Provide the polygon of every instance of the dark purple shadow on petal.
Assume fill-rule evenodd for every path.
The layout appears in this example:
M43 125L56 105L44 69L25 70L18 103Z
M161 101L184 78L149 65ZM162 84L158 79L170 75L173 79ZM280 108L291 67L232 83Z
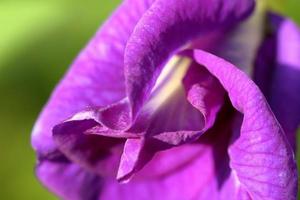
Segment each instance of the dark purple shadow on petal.
M224 107L220 114L220 116L218 116L218 121L217 119L216 124L211 132L216 134L220 134L219 138L213 138L213 140L217 140L213 150L213 154L215 163L215 169L217 176L218 184L218 188L220 191L222 187L225 182L229 177L231 172L231 170L229 166L229 156L227 150L229 144L231 132L231 121L233 113L233 109L229 103L227 103ZM209 130L206 135L210 135L210 131ZM223 156L219 156L222 155L223 153Z
M274 78L274 84L272 85L273 97L270 101L271 107L272 107L277 118L286 132L290 143L295 150L296 146L296 135L300 122L300 97L299 93L300 89L300 68L299 70L293 67L281 64L280 69L277 69Z
M59 150L69 159L84 168L91 171L96 174L104 176L114 177L116 174L125 139L120 138L116 138L103 136L90 134L85 134L85 131L100 125L92 119L86 119L88 120L69 121L65 122L54 127L53 132L53 138L57 145Z
M227 96L226 99L217 117L213 127L200 137L196 143L203 144L207 144L211 146L213 150L214 168L218 185L218 189L221 190L223 185L230 176L231 170L229 166L229 162L228 147L231 141L232 133L232 121L234 114L235 116L235 111L230 102Z
M296 91L300 91L300 29L288 19L274 14L270 14L268 19L270 21L268 33L265 37L265 41L262 44L258 53L255 65L256 65L254 79L265 95L273 111L286 133L290 143L295 151L296 145L296 138L295 138L297 129L300 123L300 93Z
M44 161L54 162L63 163L70 163L70 160L57 149L57 150L50 153L46 155L37 155L38 159L38 164L40 164Z
M261 45L258 51L255 63L254 78L255 83L257 84L265 96L266 96L267 100L270 94L270 93L269 89L272 81L273 72L273 68L270 66L275 66L276 48L276 40L275 38L271 36L267 36Z

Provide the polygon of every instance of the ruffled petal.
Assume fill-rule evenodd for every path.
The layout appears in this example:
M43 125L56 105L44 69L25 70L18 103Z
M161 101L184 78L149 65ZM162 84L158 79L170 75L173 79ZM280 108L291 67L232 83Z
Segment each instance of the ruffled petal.
M213 125L217 114L223 103L225 93L221 85L214 77L210 75L206 69L194 63L187 62L188 72L180 78L173 72L168 84L164 84L159 90L153 93L158 93L146 104L137 120L131 128L126 131L110 129L106 127L107 123L103 123L103 119L109 119L120 114L124 105L126 108L126 102L118 104L109 108L91 109L77 113L73 117L54 127L53 132L54 139L57 144L59 150L71 160L86 169L91 170L96 174L102 175L109 174L114 177L117 170L118 158L120 158L120 165L118 171L117 179L123 182L127 181L151 159L156 152L167 149L171 147L194 141ZM122 156L120 154L121 150L126 139L127 139ZM107 166L111 162L110 170L108 173ZM119 125L123 120L114 119L110 121L120 121ZM176 70L185 66L178 66ZM169 88L175 87L174 91ZM146 144L142 141L146 140Z
M126 184L117 185L112 181L108 181L101 194L101 198L105 199L126 200L136 200L140 199L149 200L160 200L163 194L163 199L170 200L189 200L194 199L200 200L213 199L211 200L230 199L238 200L250 198L243 188L235 188L235 176L231 172L229 165L229 159L227 151L231 134L231 122L234 115L232 107L225 105L221 111L215 124L208 132L193 143L179 146L163 151L157 152L153 159Z
M96 135L92 134L86 134L86 131L98 126L98 123L91 119L86 119L84 120L74 120L65 122L54 127L53 132L53 137L59 151L63 153L68 159L82 167L86 170L90 170L92 173L97 174L101 176L111 177L115 177L117 169L119 164L119 160L123 150L125 139L113 137L109 137Z
M207 40L211 41L215 38L210 38L206 32L218 31L222 32L225 27L227 28L236 23L243 18L251 11L254 3L250 0L242 3L238 2L235 2L231 5L221 5L221 2L216 2L215 8L212 8L215 12L218 6L223 8L222 12L224 19L221 16L220 19L212 19L212 16L208 16L204 13L202 13L204 17L210 18L207 20L202 19L201 12L200 14L195 11L195 13L189 15L196 15L192 17L193 24L203 28L198 29L193 26L186 27L187 35L183 35L179 39L187 42L191 39L197 36L202 34L204 38L209 39ZM129 102L124 104L127 100L126 98L114 105L108 107L105 112L100 112L102 113L100 117L103 124L111 129L125 130L130 128L134 123L137 116L131 112L132 103L130 101L130 93L129 96ZM125 68L129 68L129 71L125 71L125 77L131 74L130 70L133 70L133 72L137 72L139 69L135 70L133 65L130 63L127 65L126 59L127 57L134 62L141 58L137 58L140 54L136 54L136 59L130 56L126 56L127 54L132 55L130 52L130 45L134 52L139 46L135 48L132 46L137 44L136 38L138 42L143 42L147 43L148 37L144 38L145 34L139 35L138 30L144 28L141 24L145 23L145 28L149 20L153 20L157 16L150 13L152 13L151 9L159 9L157 8L160 4L164 5L165 2L161 2L161 3L157 5L155 4L159 2L155 2L149 11L145 13L142 18L139 22L135 29L135 31L130 38L132 38L127 44L127 49L125 53ZM170 15L177 27L181 25L179 24L183 24L194 25L189 23L189 16L182 17L187 21L186 23L182 22L180 18L177 19L176 16L174 17L172 13ZM158 22L157 29L158 33L165 30L165 28L172 25L166 24L160 24L166 26L166 27L160 27ZM170 46L171 43L178 43L178 45L184 45L184 42L180 43L173 38L170 44L165 44ZM217 25L214 29L209 25L208 27L209 19ZM183 12L182 9L187 9L180 6L173 7L177 9L179 13ZM139 83L143 84L140 78L143 76L138 76L134 83ZM224 45L220 46L226 46L235 42L229 41ZM149 97L151 97L153 91L149 92L150 93L144 94ZM154 83L156 78L157 78L158 74L156 74L157 76L150 80ZM160 56L156 56L153 60L157 59L161 57L162 54L159 54ZM143 67L141 71L145 72L147 68ZM191 2L188 4L184 4L184 6L189 7ZM127 89L133 85L127 84ZM142 67L141 62L138 62L139 66ZM235 34L240 35L237 33L242 30L238 30ZM164 38L156 38L157 41ZM251 51L253 51L253 48L247 48ZM146 74L151 76L152 72ZM228 38L233 38L231 34ZM201 44L202 47L205 48L205 45ZM134 85L133 89L138 89ZM137 39L138 34L141 38ZM232 56L228 55L226 56L232 58ZM252 59L243 59L249 61ZM206 6L206 3L201 3ZM177 25L176 19L179 23ZM223 51L219 49L218 52ZM152 86L150 89L153 90ZM208 43L213 43L212 41ZM148 47L144 49L149 49ZM171 48L170 50L172 56ZM153 19L149 19L152 17ZM256 42L253 43L256 44Z
M204 68L195 63L191 63L187 71L183 81L185 95L187 99L182 94L182 89L178 89L161 105L157 108L152 102L155 97L161 100L167 93L171 93L172 89L178 87L178 81L174 81L167 79L173 87L163 86L168 89L161 90L164 92L158 92L154 89L149 100L144 107L150 107L150 109L155 110L154 114L149 114L150 112L146 109L150 117L145 121L151 122L147 133L156 139L162 142L160 150L169 148L174 145L178 145L195 140L203 133L207 130L214 124L215 118L220 108L223 104L224 94L224 90L218 81ZM220 33L216 33L212 35L201 37L195 42L193 42L192 47L200 47L206 49L226 58L242 67L243 70L249 73L253 70L252 64L254 59L255 53L263 36L262 32L263 20L264 16L263 9L260 5L256 10L254 15L249 18L248 20L237 27L232 31L228 32L226 36L220 37ZM161 78L166 76L165 72L169 70L169 65L167 64L162 71L162 73L159 77L157 82L161 82ZM180 59L176 65L172 67L182 69L186 59ZM182 78L176 75L173 69L173 73L170 73L171 77L175 77L177 80ZM189 55L189 51L185 51L179 55ZM247 42L246 37L251 37L251 42ZM191 105L199 111L199 113L195 112L196 110L192 109ZM153 87L157 88L158 83ZM141 112L143 116L143 107ZM213 45L217 42L217 46Z
M150 136L166 144L160 144L161 148L148 150L146 146L139 150L137 149L133 152L141 152L141 157L137 154L136 160L130 160L132 161L129 165L126 158L126 153L122 156L118 174L118 179L124 181L128 181L135 172L144 166L155 153L157 151L163 150L175 145L178 145L196 140L199 136L212 126L219 110L223 103L224 95L224 91L216 79L208 73L206 69L200 67L195 63L191 64L181 61L185 59L180 59L179 61L171 62L170 74L165 75L172 78L166 78L162 84L155 84L159 88L153 90L152 95L142 110L136 121L129 130L124 130L130 122L127 120L130 118L128 110L128 103L125 99L116 104L100 109L96 108L88 114L90 119L99 123L92 128L80 132L73 136L78 138L68 142L73 148L66 147L67 143L62 142L59 138L65 138L65 134L61 130L57 135L58 145L69 158L76 162L80 161L81 166L89 166L94 164L88 159L81 159L81 156L71 150L78 148L85 151L78 147L77 140L81 141L80 137L87 137L86 135L80 136L83 133L96 134L101 136L130 138L137 137L144 135ZM239 40L231 40L249 23L247 22L244 26L235 31L235 34L231 34L226 38L225 43L221 45L223 47L231 44L239 44ZM78 119L77 115L83 115L79 113L74 116L68 123L76 119L75 124L85 123L86 119ZM183 86L180 80L182 79L185 72L184 67L190 67L185 77ZM95 155L99 154L95 148L87 149L90 154ZM94 174L102 170L94 168ZM68 130L64 130L67 135L73 131ZM142 157L147 157L148 159L139 160ZM248 20L253 24L254 19ZM63 127L68 127L64 122ZM134 136L134 132L139 134ZM70 149L67 152L65 148ZM126 159L123 163L123 157ZM219 53L222 50L218 49ZM178 79L174 81L171 79ZM97 152L91 153L95 150Z
M55 151L56 146L52 139L52 134L51 130L53 126L70 117L74 114L88 107L98 106L105 106L124 98L125 94L124 73L123 59L125 46L129 37L138 21L143 14L150 6L153 1L151 0L135 1L129 0L123 2L111 17L96 34L90 42L75 61L66 75L55 90L36 123L32 135L32 145L37 152L45 155L52 151Z
M217 114L223 104L225 92L221 85L214 77L210 75L206 69L197 65L197 63L192 62L188 67L188 69L179 87L167 101L157 109L150 120L151 122L146 134L171 146L178 145L194 141L213 125Z
M188 72L185 85L170 96L170 100L150 111L143 110L142 105L146 104L144 108L148 108L146 101L153 94L156 81L164 63L176 50L192 38L220 27L233 25L251 12L253 1L248 0L227 2L223 5L221 0L212 5L205 3L190 1L156 1L141 19L130 38L125 54L125 71L127 92L129 100L125 98L125 89L123 73L123 57L125 44L138 19L150 6L150 2L137 4L129 0L124 2L117 12L98 35L101 41L104 37L105 42L93 41L81 55L53 96L36 126L33 137L33 146L42 154L46 155L56 147L67 157L63 163L46 159L37 167L37 173L44 184L65 199L161 199L161 193L165 194L165 199L175 200L180 199L217 199L221 196L228 198L235 194L239 195L236 199L258 197L274 190L274 195L285 194L284 198L294 199L295 195L296 176L294 159L282 132L259 91L242 73L226 62L201 51L197 51L196 56L198 62L206 67L224 85L236 109L245 114L241 132L237 131L237 137L230 149L231 171L228 165L228 156L226 152L229 136L225 134L216 146L206 148L201 145L186 145L157 153L147 167L138 172L154 155L159 150L164 150L179 144L187 138L192 138L195 130L206 130L213 125L218 111L222 104L224 92L218 81L202 68L190 68L191 71L199 70L211 80L202 80L200 75L194 78ZM50 133L54 125L87 107L92 107L86 117L78 118L74 117L54 127L54 138L57 145L52 144ZM241 82L241 89L245 84L256 101L247 102L248 98L244 98L232 83L234 79ZM116 30L125 31L125 40L117 44L109 39ZM252 144L253 134L258 140L262 136L268 136L268 145ZM249 124L254 125L263 120L267 122L264 130L252 130ZM117 179L127 182L132 174L137 173L129 184L120 185L113 179L118 167ZM128 23L117 23L119 19L135 18L128 29L124 28ZM127 14L128 5L139 7L139 12ZM177 115L173 120L169 114L186 113L187 119L181 120ZM250 165L254 163L256 168L247 172L240 164ZM276 142L280 151L278 155L272 151ZM145 137L151 137L156 143L147 144ZM105 62L120 61L115 68ZM240 153L244 146L250 147L250 152ZM77 84L77 73L81 73L83 77ZM74 191L70 192L70 183L74 180ZM106 108L98 108L121 100L121 101ZM272 152L271 160L265 156L266 152ZM216 97L207 90L218 91ZM96 56L95 62L91 64L91 55ZM114 89L101 87L112 85L117 87ZM209 152L204 156L200 153L203 149ZM222 68L224 63L232 74ZM174 111L174 107L179 104L183 106ZM276 184L288 186L285 188L278 188ZM254 121L251 117L253 113L258 116ZM112 162L111 168L106 171L106 166ZM264 150L262 157L256 150ZM275 186L270 183L271 178L275 180ZM101 177L108 176L102 184ZM202 122L194 125L192 120ZM101 74L106 75L102 79L98 78ZM184 24L198 26L185 27ZM249 180L248 174L251 174L253 179ZM85 65L93 67L82 69ZM187 159L185 153L193 158ZM124 151L120 152L125 142ZM263 163L263 168L256 163ZM103 51L113 55L102 54ZM187 118L195 113L195 117ZM113 151L115 145L118 152ZM272 169L271 164L277 165ZM102 47L98 49L98 42ZM199 173L206 178L199 177ZM117 38L123 34L117 34ZM97 73L97 79L93 78ZM184 90L187 96L185 100ZM201 155L201 159L195 158ZM218 17L214 16L217 11ZM89 51L91 45L93 50Z
M236 174L236 187L244 187L251 197L257 199L271 198L292 199L296 199L297 193L297 174L296 163L292 149L289 144L284 132L274 116L263 95L255 84L243 73L235 66L218 57L200 50L195 50L195 58L198 63L206 67L221 83L227 92L234 107L243 114L243 120L241 123L241 127L236 133L236 137L233 141L229 149L230 165L234 174Z

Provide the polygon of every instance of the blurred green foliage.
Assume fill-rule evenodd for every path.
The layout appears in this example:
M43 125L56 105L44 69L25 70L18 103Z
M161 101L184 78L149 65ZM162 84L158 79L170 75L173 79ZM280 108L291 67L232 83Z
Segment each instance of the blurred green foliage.
M44 189L35 178L34 173L35 155L30 146L30 134L32 126L37 116L48 97L51 91L66 69L80 50L94 33L102 22L112 11L121 0L87 0L83 1L79 0L45 0L41 1L33 0L18 0L10 1L0 0L0 7L0 89L1 93L0 106L0 199L9 200L37 200L56 199Z
M267 0L268 4L273 11L279 12L287 16L288 16L297 22L300 23L300 15L299 11L300 7L300 1L298 0Z
M121 0L45 0L41 1L33 0L0 0L0 22L1 26L0 37L0 89L1 93L0 104L0 185L0 199L19 200L37 200L56 199L50 194L38 182L34 176L35 155L30 146L30 134L32 126L37 116L48 97L51 91L66 69L80 50L94 33L102 22L108 16ZM279 4L274 4L273 8L287 14L300 23L299 0L284 0Z

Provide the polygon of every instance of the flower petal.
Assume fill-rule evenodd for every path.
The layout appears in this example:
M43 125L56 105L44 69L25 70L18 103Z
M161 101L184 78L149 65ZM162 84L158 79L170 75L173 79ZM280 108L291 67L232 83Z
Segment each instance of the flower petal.
M57 145L57 147L68 159L82 167L86 170L90 170L92 173L97 174L102 176L115 177L118 167L120 157L122 153L125 140L120 138L109 137L96 135L92 134L85 134L85 131L98 126L98 123L91 119L83 120L75 121L77 120L69 121L65 122L54 127L53 132L53 138Z
M223 104L224 97L225 93L224 90L218 81L212 76L211 76L207 70L196 63L192 62L189 66L189 68L183 80L183 84L176 91L162 106L157 109L151 119L152 121L148 129L147 134L154 138L170 145L179 145L196 140L202 134L207 130L212 127L218 112Z
M163 193L163 198L167 200L173 200L210 199L214 200L225 199L230 199L239 200L243 196L247 196L247 192L242 188L235 188L235 176L230 171L228 160L227 148L229 144L231 132L231 123L233 111L232 107L226 105L219 115L216 123L207 133L199 138L196 142L179 146L163 151L158 152L153 158L141 171L137 172L130 182L121 185L117 185L112 181L103 188L101 195L102 199L129 200L136 200L141 199L150 200L160 200Z
M149 10L145 13L137 25L126 46L124 61L125 65L125 76L129 101L132 107L131 110L134 118L142 106L148 98L152 89L161 70L167 59L177 50L192 39L202 34L205 34L211 31L234 25L246 17L253 9L254 1L250 0L244 0L225 2L222 0L217 0L212 3L208 1L199 0L172 0L168 1L160 0L156 0Z
M211 50L206 50L200 47L196 47L193 49L201 49L207 51L227 60L240 68L243 71L248 74L252 74L254 69L253 63L256 57L257 51L263 39L264 35L265 19L266 17L264 5L265 2L257 1L256 4L257 4L255 9L251 16L231 30L225 35L223 31L219 33L222 34L221 40L220 38L215 48Z
M257 199L269 198L296 199L297 193L297 172L295 158L291 147L288 142L284 132L274 116L263 95L255 84L242 72L238 68L222 59L200 50L195 50L195 57L196 61L206 67L221 83L227 92L234 107L243 114L243 119L240 131L238 131L235 139L229 150L230 165L237 178L236 185L245 187L251 197Z
M36 123L32 135L32 145L39 153L45 155L52 151L55 151L56 146L52 139L52 134L51 130L53 126L70 117L74 114L88 107L98 106L105 106L124 98L125 94L123 63L123 58L125 46L129 37L138 21L143 14L149 7L153 1L151 0L133 1L129 0L123 2L111 17L96 34L72 65L69 71L55 90Z
M261 17L261 12L257 12L253 18L251 16L251 20L247 21L247 23L240 27L235 31L227 36L227 37L223 39L227 41L223 43L225 44L219 45L223 48L213 49L222 54L224 51L223 47L226 46L226 47L236 45L240 47L248 47L244 49L251 52L249 58L245 59L246 58L241 59L239 54L235 51L229 55L224 55L225 57L230 58L238 62L242 60L246 60L248 61L243 63L248 66L243 66L249 68L248 65L252 62L251 57L252 53L255 52L259 38L260 34L256 34L259 32L260 23L256 23ZM128 100L124 99L118 103L108 107L105 112L100 115L100 121L106 126L111 129L124 130L128 129L134 124L135 118L134 114L130 110L130 102L123 104ZM225 35L219 33L223 31L221 31L219 26L219 29L213 29L216 37L209 38L210 34L202 34L200 40L202 41L200 46L203 48L213 48L213 43L217 43L216 38L220 39L221 35ZM244 45L241 42L239 35L240 32L244 32L248 30L244 27L248 27L249 24L251 28L255 34L251 34L255 35L253 43ZM152 88L151 94L146 94L151 98L150 96L153 96L154 88ZM229 6L231 8L225 8L230 10L232 8ZM205 40L205 44L203 44L203 40ZM141 38L142 42L144 38ZM231 39L235 37L237 39ZM138 79L136 82L140 82ZM197 43L199 46L199 41ZM130 47L130 42L128 44ZM117 112L118 114L113 114ZM250 9L251 7L249 2ZM152 17L156 17L155 15Z
M225 94L224 90L217 79L210 74L204 67L198 65L197 63L193 62L188 71L185 77L184 82L185 89L187 92L187 99L190 103L192 105L200 111L203 115L205 119L205 126L204 131L211 127L214 122L218 112L223 104Z
M88 172L81 169L77 164L71 163L67 160L58 160L56 159L40 161L37 166L36 170L36 174L40 180L48 189L56 194L60 197L67 200L81 200L83 199L88 200L92 200L97 199L98 195L101 190L102 182L100 178Z
M185 66L191 64L185 62L186 59L181 58L177 59L173 58L164 68L153 90L150 98L142 110L137 120L127 132L146 132L143 134L151 135L156 139L161 141L170 145L177 145L197 139L202 133L213 125L217 112L223 103L224 91L218 82L213 76L208 73L206 69L200 66L193 67L197 63L192 63L184 81L185 90L188 101L186 101L183 89L180 88L183 71ZM217 49L213 49L213 51L229 59L235 63L241 64L246 71L251 71L250 64L253 60L252 56L256 49L261 38L261 25L260 21L263 15L259 8L252 17L232 32L226 36ZM124 129L130 122L126 121L129 120L126 101L121 101L120 103L106 109L100 116L99 122L104 122L104 125L114 129ZM253 39L251 43L245 43L241 37L245 32L250 34ZM173 78L163 78L162 88L157 88L166 71L167 72L166 76ZM136 171L135 164L132 164L132 170L124 170L131 174ZM242 49L250 54L247 58L239 52ZM224 55L224 50L229 48L233 50ZM124 176L128 178L132 176L120 172ZM196 112L191 105L198 109L200 113ZM140 162L137 156L137 160L133 162ZM143 166L146 162L138 165ZM202 41L200 46L203 47ZM200 45L198 40L197 45ZM98 134L102 135L104 132Z
M144 163L140 163L143 162L147 162L143 160L145 160L147 156L146 152L144 150L145 140L143 139L128 139L125 144L123 153L120 161L120 165L118 170L117 179L121 182L125 183L128 182L131 177L136 170L141 168L142 167Z
M273 111L286 133L290 143L295 149L296 133L297 129L300 123L300 93L296 91L300 91L300 29L291 20L275 15L271 16L273 30L274 28L274 33L268 35L264 43L261 48L256 64L256 81L259 85L263 89Z
M179 145L197 140L204 132L213 126L218 112L223 104L225 92L219 82L204 68L196 63L190 64L190 60L188 63L183 62L180 64L187 64L188 70L184 77L179 77L174 73L168 83L163 86L160 91L151 98L142 109L142 110L135 125L141 121L140 119L143 115L148 116L142 124L147 124L144 130L144 139L128 140L125 145L125 149L122 156L119 171L119 176L122 181L127 181L151 159L155 153ZM185 66L177 65L178 70ZM127 150L127 145L132 151ZM143 145L143 140L147 140ZM181 83L183 78L184 85ZM170 92L170 96L166 95ZM164 96L168 96L164 100ZM164 101L158 103L156 101ZM128 131L133 131L133 128Z

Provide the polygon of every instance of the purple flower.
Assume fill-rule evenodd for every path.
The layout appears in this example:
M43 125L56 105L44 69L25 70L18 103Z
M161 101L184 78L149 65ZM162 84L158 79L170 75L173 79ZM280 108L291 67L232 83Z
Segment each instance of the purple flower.
M266 13L263 1L257 2L256 8L254 0L125 0L102 27L75 61L52 95L36 123L32 136L32 144L37 153L38 159L36 174L44 185L63 199L106 200L156 200L273 199L294 200L297 195L297 169L294 155L295 145L295 134L300 121L300 72L300 31L292 21L276 15Z

